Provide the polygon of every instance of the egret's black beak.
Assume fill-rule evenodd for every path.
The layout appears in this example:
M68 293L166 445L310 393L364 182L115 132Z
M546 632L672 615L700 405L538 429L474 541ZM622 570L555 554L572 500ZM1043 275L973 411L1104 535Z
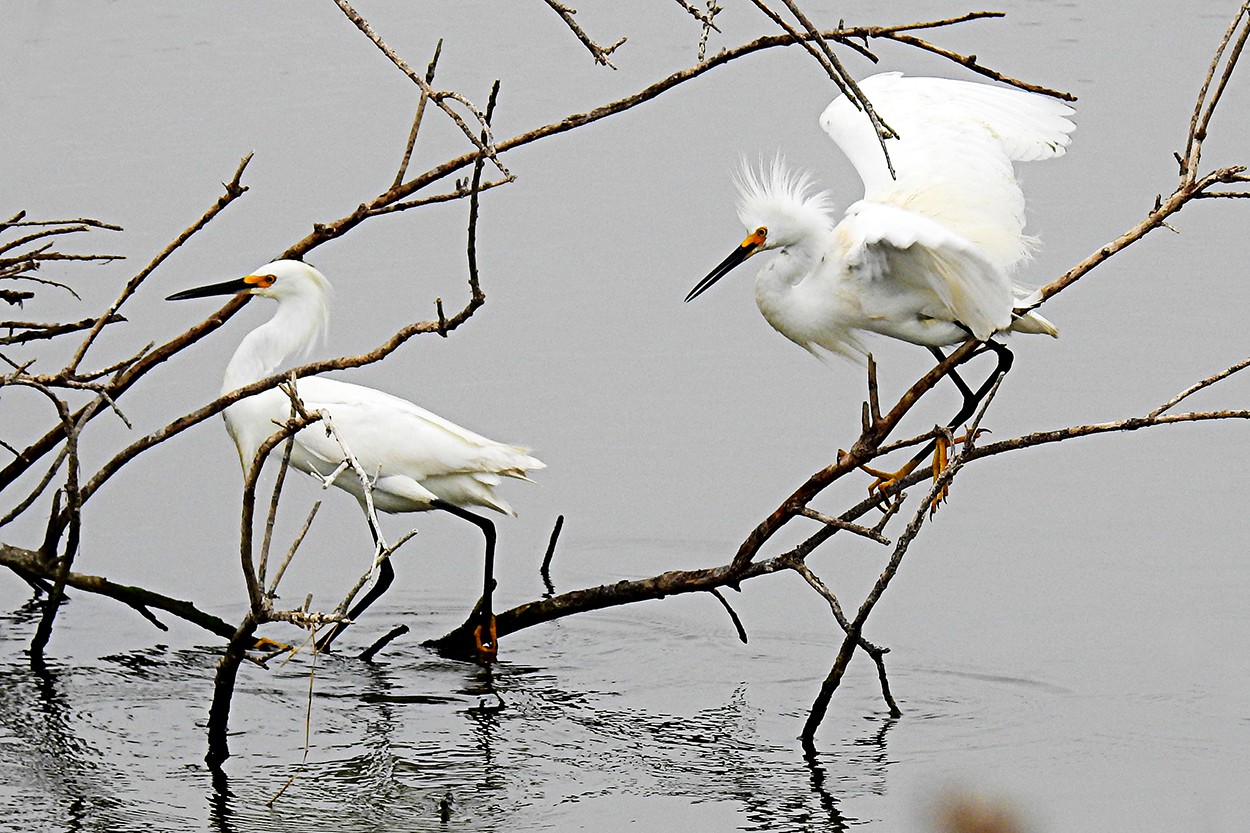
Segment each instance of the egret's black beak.
M694 287L686 297L684 301L689 302L700 295L723 277L758 251L764 244L767 232L765 228L760 228L747 237L732 253Z
M256 284L248 281L244 278L240 278L219 283L186 290L170 295L165 299L170 301L190 299L220 295L235 294L254 288Z

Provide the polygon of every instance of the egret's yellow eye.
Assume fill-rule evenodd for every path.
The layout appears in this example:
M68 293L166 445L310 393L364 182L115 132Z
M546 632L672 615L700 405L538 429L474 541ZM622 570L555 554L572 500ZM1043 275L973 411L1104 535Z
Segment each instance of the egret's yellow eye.
M275 282L275 276L271 274L258 274L256 275L250 275L243 278L244 282L260 288L268 288Z
M765 243L767 236L767 227L761 226L749 235L742 243L742 247L755 249L761 247Z

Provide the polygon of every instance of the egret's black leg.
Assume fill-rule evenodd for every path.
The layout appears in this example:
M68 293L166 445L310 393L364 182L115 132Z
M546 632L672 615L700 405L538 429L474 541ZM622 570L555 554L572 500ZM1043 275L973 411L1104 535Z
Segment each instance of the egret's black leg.
M952 368L949 372L950 377L954 383L959 389L964 398L966 404L975 394L958 373L956 368ZM944 362L947 357L937 346L929 346L929 350L939 363Z
M972 396L970 402L965 394L965 405L948 427L954 429L961 425L973 416L976 410L993 387L996 382L1010 370L1014 359L1013 354L1007 346L990 339L982 344L996 354L997 362L995 369Z
M953 431L971 418L997 381L1010 370L1014 356L1008 347L991 339L981 343L984 348L995 352L997 359L996 367L977 390L973 391L953 368L949 374L963 396L964 402L956 416L947 425ZM905 466L896 472L889 473L868 469L877 479L869 488L870 493L884 490L900 482L920 464L934 454L938 447L938 439L928 441L921 449ZM936 347L929 347L930 351L940 362L945 360L945 355ZM941 464L935 465L935 479ZM945 497L941 494L935 504L939 502Z
M361 614L388 589L394 579L395 573L389 557L380 563L378 577L373 586L359 602L348 611L348 618L354 620ZM346 623L339 622L334 625L329 633L317 642L317 650L324 652L329 651L331 644L347 627Z
M51 595L52 587L52 583L41 577L17 567L11 567L10 569L25 581L32 589L36 598L45 595Z
M959 390L963 398L963 404L959 413L962 414L970 409L974 410L980 398L962 378L955 367L948 372L949 377ZM926 444L922 448L896 476L900 479L908 474L918 465L937 450L937 439ZM946 355L935 345L927 348L940 364L946 360ZM953 429L964 420L957 416L948 426Z
M485 545L483 591L478 610L479 622L475 631L479 659L485 663L494 660L497 650L495 619L492 603L495 582L493 574L496 540L495 524L488 518L477 514L445 501L437 500L431 504L436 508L446 511L475 525L484 533Z
M1008 347L990 339L982 343L983 347L995 352L997 359L996 367L977 390L973 391L957 373L955 369L950 370L950 376L963 396L964 402L959 412L947 425L952 430L956 430L972 417L997 380L1010 370L1014 356ZM935 443L931 441L914 459L915 463L921 461L934 450ZM939 361L944 361L946 356L937 348L931 346L930 350Z
M953 431L965 425L974 415L994 386L1010 369L1013 359L1013 354L1006 346L989 339L982 343L982 349L988 349L995 352L997 360L996 367L976 391L970 391L952 368L951 375L964 396L964 403L959 412L947 426ZM949 442L943 437L939 437L926 446L926 451L931 447L935 454L933 462L933 474L935 482L948 462ZM947 498L948 486L942 486L935 496L930 507L930 516L936 512L937 508Z

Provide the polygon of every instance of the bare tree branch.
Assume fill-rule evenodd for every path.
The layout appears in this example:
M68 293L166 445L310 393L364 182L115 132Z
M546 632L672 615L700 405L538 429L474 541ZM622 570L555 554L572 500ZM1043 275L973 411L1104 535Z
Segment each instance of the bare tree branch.
M848 531L887 546L892 543L876 530L828 516L809 507L805 507L798 513L803 516L817 521L831 527Z
M836 620L843 632L849 634L852 626L847 620L835 595L801 558L794 558L793 567L819 595L826 599ZM878 646L865 639L861 634L858 638L858 646L872 658L877 667L883 698L892 717L898 717L903 714L892 695L884 662L884 655L889 652L888 648Z
M402 159L391 188L395 188L401 185L406 175L429 98L427 92L423 89L420 96L418 105ZM437 43L433 57L427 67L425 78L426 86L432 84L438 60L441 53L443 41L441 37Z
M345 15L386 57L421 89L422 94L432 101L455 123L478 150L492 160L503 174L507 175L508 171L498 160L489 140L479 140L474 129L470 128L459 115L445 102L449 99L458 101L468 109L478 121L481 128L489 134L488 120L468 100L456 93L435 91L425 79L417 73L377 35L368 22L345 0L334 0Z
M55 323L45 323L14 321L0 321L0 329L9 329L10 335L0 337L0 345L19 344L39 340L50 339L62 335L83 330L94 326L101 320L96 317L75 322ZM127 321L123 316L113 315L103 321L103 325L115 324ZM13 333L13 330L24 330L25 332Z
M1238 62L1250 31L1250 25L1245 25L1250 18L1250 3L1243 5L1229 26L1215 51L1197 97L1183 154L1179 157L1182 177L1191 179L1196 175L1200 160L1202 144L1207 134L1210 122L1233 70ZM1218 70L1226 49L1235 35L1237 41L1225 64L1214 94L1210 92L1211 84ZM1242 31L1237 35L1239 27Z
M65 369L67 375L74 374L86 353L108 321L133 294L147 277L176 250L235 200L249 189L239 182L252 157L250 153L242 158L231 180L224 184L225 192L200 218L178 236L143 269L128 281L119 296L104 314L100 316Z
M1148 414L1152 418L1160 416L1191 395L1232 375L1250 366L1250 358L1248 358L1204 379L1193 385Z
M596 64L603 65L616 70L616 66L610 61L609 57L615 50L626 42L627 38L623 37L609 47L601 47L590 38L574 19L576 11L561 3L556 0L544 0L558 15L592 55Z
M165 611L220 637L230 638L236 629L224 621L197 608L193 602L176 599L137 586L120 584L102 577L74 572L70 572L65 575L66 586L112 598L137 610L146 608ZM39 552L12 546L0 541L0 564L11 569L17 569L50 579L55 578L55 573Z

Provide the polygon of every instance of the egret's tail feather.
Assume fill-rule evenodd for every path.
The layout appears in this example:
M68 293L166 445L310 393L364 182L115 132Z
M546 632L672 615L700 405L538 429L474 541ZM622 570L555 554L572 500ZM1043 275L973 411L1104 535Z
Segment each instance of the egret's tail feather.
M1057 338L1060 330L1051 322L1035 311L1030 311L1023 314L1013 313L1013 321L1008 329L1014 332L1045 335Z

